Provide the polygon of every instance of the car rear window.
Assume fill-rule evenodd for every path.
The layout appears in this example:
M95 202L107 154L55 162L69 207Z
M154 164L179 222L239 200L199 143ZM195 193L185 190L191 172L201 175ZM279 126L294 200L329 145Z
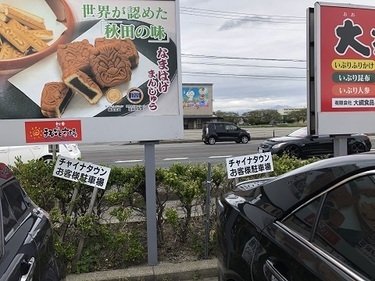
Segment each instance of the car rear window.
M4 233L4 238L16 224L16 219L15 219L9 204L5 197L2 194L1 198L2 212L2 222Z
M27 210L27 205L24 199L24 193L16 181L13 181L3 188L3 192L17 221L18 220L19 220Z

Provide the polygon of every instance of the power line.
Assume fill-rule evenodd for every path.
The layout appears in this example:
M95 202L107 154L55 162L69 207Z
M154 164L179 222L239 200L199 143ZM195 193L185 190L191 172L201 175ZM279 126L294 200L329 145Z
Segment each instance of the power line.
M223 56L204 55L190 54L184 53L186 54L182 54L181 53L182 57L198 58L217 59L236 60L245 60L264 61L269 61L288 62L302 62L306 63L306 60L295 59L277 58L267 58L247 57L243 57Z
M182 74L194 76L203 76L201 75L210 76L221 76L237 78L245 78L262 79L266 79L271 80L269 79L276 80L295 80L306 79L306 77L304 76L294 76L274 75L261 75L241 74L220 73L212 72L186 72L182 71Z
M242 20L258 22L263 22L284 23L288 23L305 24L306 20L305 17L292 16L272 15L253 14L237 12L227 11L218 11L214 10L204 9L185 7L181 7L180 10L181 14L185 14L194 16L209 17L226 19L231 20Z
M182 64L204 65L208 65L227 66L246 67L265 68L276 68L295 69L306 69L306 67L301 67L287 66L281 65L283 66L269 65L257 65L251 64L247 65L239 64L223 63L207 62L182 62Z

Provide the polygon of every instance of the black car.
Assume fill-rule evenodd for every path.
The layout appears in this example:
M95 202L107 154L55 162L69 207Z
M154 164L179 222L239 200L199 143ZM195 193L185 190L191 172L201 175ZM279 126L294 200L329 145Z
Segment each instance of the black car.
M34 204L24 191L10 169L4 163L0 163L0 183L1 213L2 227L0 231L0 280L12 281L19 280L50 281L61 280L65 277L65 273L58 259L54 250L54 246L52 228L48 214L43 210Z
M270 152L279 156L285 154L299 158L305 158L317 156L334 155L334 140L332 136L328 135L307 135L307 127L303 127L285 136L271 138L264 141L258 146L258 153L266 152ZM364 134L352 134L347 139L347 154L352 154L370 151L371 147L371 142L368 136Z
M233 281L294 280L314 281L319 280L375 280L375 153L366 153L329 158L312 163L277 177L239 183L234 191L222 197L219 202L217 235L218 241L219 280Z
M237 143L247 143L251 139L250 134L248 131L242 129L236 125L232 123L224 122L212 122L208 123L205 123L202 129L202 140L205 144L209 144L213 145L217 142L234 141Z

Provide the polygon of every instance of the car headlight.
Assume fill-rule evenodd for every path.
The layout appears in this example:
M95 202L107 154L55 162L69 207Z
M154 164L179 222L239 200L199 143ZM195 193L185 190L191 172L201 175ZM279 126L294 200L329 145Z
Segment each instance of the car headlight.
M279 143L272 146L272 148L279 148L285 145L287 143L283 142L281 143Z

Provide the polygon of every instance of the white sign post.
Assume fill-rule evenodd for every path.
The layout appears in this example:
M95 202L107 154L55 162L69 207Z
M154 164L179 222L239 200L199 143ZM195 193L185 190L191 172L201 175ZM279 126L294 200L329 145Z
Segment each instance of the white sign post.
M110 168L101 166L95 164L61 156L59 155L56 162L53 173L53 176L80 183L95 187L94 188L90 202L89 208L86 213L91 216L99 188L104 190L107 184L110 172ZM84 244L84 237L81 237L79 241L75 262L77 262L81 255ZM75 197L78 193L78 186L74 192L72 201L74 203ZM62 240L65 234L65 230L63 232Z
M264 173L271 172L273 171L273 165L272 156L270 152L265 152L267 153L262 153L242 156L226 158L226 164L228 176L229 179L247 176Z

